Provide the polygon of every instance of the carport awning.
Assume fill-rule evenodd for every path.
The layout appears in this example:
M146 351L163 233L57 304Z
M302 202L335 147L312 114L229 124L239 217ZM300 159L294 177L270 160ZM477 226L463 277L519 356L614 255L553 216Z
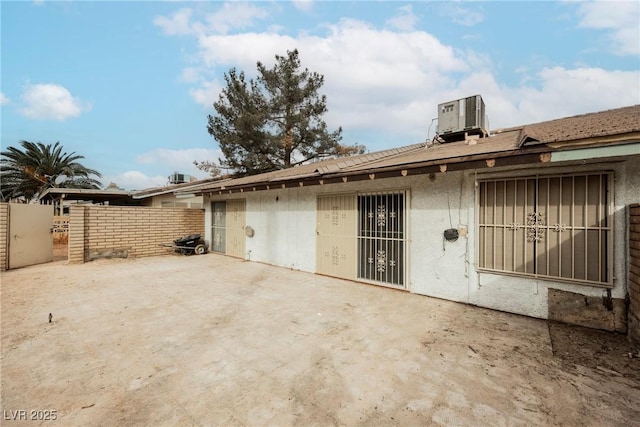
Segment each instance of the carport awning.
M109 202L109 204L124 205L136 204L132 197L131 192L123 190L103 190L83 189L61 188L49 188L39 197L39 201L54 200L66 200L83 201L97 203L102 203Z

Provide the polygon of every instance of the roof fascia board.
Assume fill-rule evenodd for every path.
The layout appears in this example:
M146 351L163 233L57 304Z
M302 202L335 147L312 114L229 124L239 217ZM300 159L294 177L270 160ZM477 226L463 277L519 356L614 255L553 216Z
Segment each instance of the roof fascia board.
M445 171L449 172L473 169L484 169L520 165L529 165L549 162L550 152L542 150L529 150L526 154L519 151L520 155L511 155L503 153L494 153L502 156L470 156L464 161L451 162L447 163L442 161L425 162L413 167L398 167L352 172L348 174L336 174L320 176L310 179L305 179L294 182L290 181L277 183L258 183L239 186L200 190L195 194L229 194L243 192L248 192L331 184L377 179L381 179L413 175L421 175L442 172L442 166L446 165Z
M570 150L556 151L551 152L551 162L555 162L583 160L598 158L621 157L636 156L640 156L640 141L632 144L628 144L607 146L594 147Z
M582 146L604 144L615 144L613 143L632 144L637 143L640 139L640 132L633 132L631 133L620 134L593 138L586 138L564 141L555 141L546 143L546 145L554 149L558 149L578 146Z

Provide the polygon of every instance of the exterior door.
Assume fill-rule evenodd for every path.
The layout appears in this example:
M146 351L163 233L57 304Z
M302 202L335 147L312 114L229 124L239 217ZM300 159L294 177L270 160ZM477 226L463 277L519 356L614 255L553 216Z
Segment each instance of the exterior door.
M226 203L226 218L227 222L226 235L226 254L234 257L245 258L245 200L228 200Z
M226 253L226 202L222 201L223 202L212 202L212 244L211 250L215 252Z
M356 199L355 195L334 195L318 197L317 204L317 273L349 279L355 279L356 275Z
M403 191L398 193L364 194L358 196L358 278L382 283L388 285L405 288L406 221L405 216L405 195Z
M9 269L53 261L53 205L11 204L9 206Z

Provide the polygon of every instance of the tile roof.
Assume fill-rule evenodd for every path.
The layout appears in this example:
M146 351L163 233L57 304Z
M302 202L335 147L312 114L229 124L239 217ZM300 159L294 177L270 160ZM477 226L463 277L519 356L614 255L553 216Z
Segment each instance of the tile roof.
M568 146L572 141L592 139L599 144L597 138L640 132L640 105L627 107L537 123L500 130L488 137L437 144L415 144L371 153L321 161L257 175L208 183L188 189L197 192L213 190L222 190L275 183L283 184L290 181L301 181L310 179L372 173L380 171L422 167L426 165L458 163L481 159L486 159L540 153L557 149L546 144L566 142Z
M526 145L542 144L556 142L572 141L580 139L602 137L640 131L640 105L633 106L586 114L554 120L522 126L523 132L521 144Z

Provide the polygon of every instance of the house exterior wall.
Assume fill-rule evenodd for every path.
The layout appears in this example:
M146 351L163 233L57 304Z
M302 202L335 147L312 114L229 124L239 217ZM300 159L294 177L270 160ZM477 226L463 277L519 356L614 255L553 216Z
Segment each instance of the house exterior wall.
M628 335L632 344L640 348L640 204L634 204L629 207L629 276L628 280L629 286L629 306Z
M626 293L627 272L626 261L627 246L626 205L640 198L640 178L637 173L640 163L637 157L626 161L590 165L574 166L550 167L546 170L540 170L539 173L554 172L572 173L610 170L614 172L614 212L613 229L614 277L613 288L609 291L599 287L545 280L486 273L472 274L469 286L469 303L489 308L543 318L551 318L555 320L608 330L626 331L624 300ZM561 311L565 312L566 317L549 316L550 304L559 293L549 292L555 290L575 294L574 302L568 301ZM588 318L581 318L579 313L586 313L585 306L599 301L599 315L586 315ZM601 303L612 297L615 310L604 309ZM476 243L472 235L472 251L470 259L475 259ZM508 176L519 174L507 172L499 176ZM578 314L570 312L570 306L576 309ZM582 306L577 306L576 300L583 301ZM586 301L584 296L589 297Z
M640 169L640 162L636 157L626 161L585 165L549 165L532 170L518 169L488 169L391 178L283 189L206 196L204 200L207 239L211 240L211 200L246 199L246 224L255 230L254 237L246 238L246 259L316 273L316 203L318 195L407 190L408 231L409 235L407 289L411 292L539 318L549 318L550 301L556 303L560 291L597 300L611 297L614 301L614 311L598 312L597 318L586 321L569 317L555 319L610 330L624 330L625 325L623 300L626 294L627 269L625 261L627 250L625 206L640 199L640 178L636 171ZM576 173L609 170L615 173L614 192L614 280L612 289L518 276L480 272L477 267L476 181L488 177L513 177L549 173ZM450 228L458 229L459 238L452 242L444 240L444 231Z
M71 206L69 222L69 255L68 259L70 263L81 263L99 258L122 257L141 257L165 254L173 249L161 246L183 236L197 233L204 234L204 210L200 209L133 207L103 206Z

